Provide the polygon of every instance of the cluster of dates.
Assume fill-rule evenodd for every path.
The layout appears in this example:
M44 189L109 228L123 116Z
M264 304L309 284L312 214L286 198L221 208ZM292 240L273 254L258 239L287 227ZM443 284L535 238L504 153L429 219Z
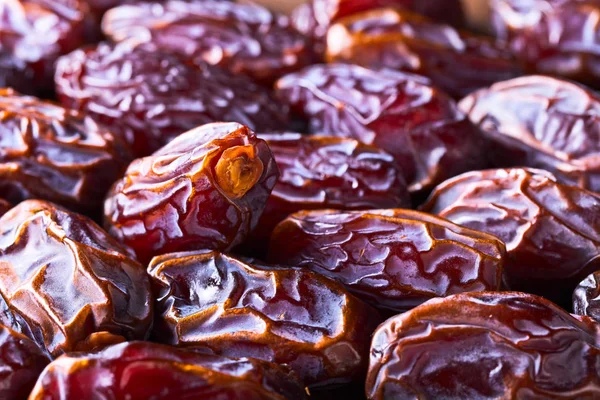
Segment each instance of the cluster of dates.
M0 85L0 179L0 399L222 399L245 400L363 399L600 398L600 95L572 79L593 85L598 78L593 43L600 2L589 0L490 0L498 40L468 33L459 0L310 0L287 17L246 1L192 0L0 0Z

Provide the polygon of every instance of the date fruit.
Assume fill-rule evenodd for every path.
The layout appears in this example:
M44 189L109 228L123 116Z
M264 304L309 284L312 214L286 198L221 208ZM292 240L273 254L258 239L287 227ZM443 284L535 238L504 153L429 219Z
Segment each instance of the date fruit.
M136 400L159 399L208 399L231 400L284 400L288 399L301 400L308 399L303 386L287 368L262 361L249 359L230 359L225 357L189 352L151 342L130 342L112 346L100 352L86 353L75 353L62 356L54 361L43 371L28 400L103 399L121 399Z
M206 123L224 121L239 122L257 131L285 130L288 126L286 107L279 106L267 90L245 77L235 77L226 71L202 62L193 67L185 64L178 57L154 51L135 41L131 40L114 45L105 43L79 50L60 58L55 77L57 94L64 106L82 111L121 134L129 143L138 157L149 155L181 133Z
M524 166L548 170L555 174L560 181L592 190L600 193L600 96L591 90L571 82L544 76L529 76L495 84L491 87L472 94L459 103L461 110L468 114L472 122L478 125L492 143L488 152L496 167Z
M573 294L573 307L575 314L586 316L588 316L600 324L600 269L583 280L576 288Z
M104 204L105 224L110 234L134 250L142 263L147 264L153 256L171 252L202 249L227 250L242 242L255 227L279 175L278 168L266 142L259 138L247 127L237 123L216 123L205 125L184 133L150 156L132 161L124 178L115 183Z
M419 76L390 70L376 71L353 65L341 64L311 66L298 73L288 75L279 80L276 85L278 97L289 104L294 112L308 121L310 133L352 138L384 149L394 157L402 169L412 194L421 194L447 178L470 170L479 169L485 165L484 143L479 131L457 107L453 100L430 84L428 80Z
M143 267L131 258L130 250L123 248L90 219L43 201L27 200L14 207L0 219L0 293L5 301L1 308L0 323L27 335L54 358L65 352L88 347L99 347L106 342L113 343L118 335L130 340L147 338L152 322L152 300L149 280Z
M382 310L402 312L412 308L434 297L472 291L500 290L505 250L503 242L493 236L455 225L441 218L416 211L397 209L388 210L346 211L324 210L299 212L291 215L276 227L271 238L268 258L270 262L307 268L343 283L352 293Z
M552 303L540 297L522 293L506 292L502 293L465 293L441 299L434 299L408 312L391 318L379 327L373 337L366 392L368 400L399 399L526 399L591 399L600 396L600 343L592 325L579 321Z
M507 248L507 260L505 266L505 278L507 286L512 289L541 295L561 305L570 305L572 292L580 281L594 271L600 269L600 196L577 187L559 184L552 174L542 170L520 169L499 169L467 173L447 181L437 187L422 210L436 214L457 224L492 234L503 240Z

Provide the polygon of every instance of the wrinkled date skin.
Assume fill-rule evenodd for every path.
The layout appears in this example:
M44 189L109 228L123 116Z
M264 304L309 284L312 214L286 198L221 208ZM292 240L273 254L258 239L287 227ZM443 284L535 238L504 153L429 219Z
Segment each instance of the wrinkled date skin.
M341 19L329 29L327 36L327 46L326 59L330 62L347 62L371 68L388 68L402 70L429 77L437 86L455 98L460 98L479 88L486 87L493 83L516 77L522 74L521 69L512 55L501 42L495 43L489 39L460 32L449 26L436 23L414 13L387 8L368 12Z
M149 342L130 342L112 346L98 353L76 353L64 355L53 362L44 370L30 396L29 400L59 400L95 398L123 400L207 399L232 400L265 400L308 399L304 388L294 375L284 367L258 360L246 359L231 359L224 357L184 351L171 347Z
M460 225L490 233L503 240L507 248L507 261L505 265L505 278L507 286L512 289L541 295L566 307L571 303L571 294L578 283L589 274L600 268L600 196L577 187L558 184L554 176L546 171L521 169L500 169L466 173L444 183L436 188L423 210L440 216Z
M371 400L420 398L425 399L520 399L524 398L591 399L600 397L600 344L595 330L591 324L579 321L544 298L517 292L498 293L467 293L430 301L408 312L391 318L379 327L373 337L369 370L366 388L367 398Z
M412 308L434 297L470 291L499 290L501 283L505 249L503 243L493 236L455 225L441 218L411 210L390 209L388 210L346 211L327 210L298 212L290 216L276 227L271 238L268 258L270 262L307 268L343 283L352 293L382 310L402 312Z
M144 3L121 6L108 11L103 20L103 30L106 36L115 41L120 41L132 37L148 41L158 50L173 52L193 63L197 61L206 62L231 71L235 75L246 75L259 82L270 86L278 78L285 74L298 70L314 61L314 57L309 40L290 26L288 18L274 14L265 8L255 4L240 4L215 0L204 0L192 2L170 0L161 5Z
M95 47L77 50L59 60L55 77L57 94L64 106L82 111L121 134L131 145L137 157L149 155L181 133L206 123L222 121L239 122L257 131L285 130L288 126L286 109L277 104L268 91L245 77L235 77L226 71L205 63L199 63L196 68L186 65L177 57L157 52L133 41L127 41L116 45L102 43Z
M157 298L153 339L162 343L191 348L232 357L251 357L290 366L304 382L311 387L350 382L364 377L371 334L380 322L376 311L347 292L341 284L310 271L293 268L251 264L217 252L202 251L169 254L153 258L148 268Z
M573 294L573 305L574 313L579 315L588 316L600 324L600 271L597 271L586 278L578 285Z
M594 92L571 82L544 76L529 76L495 84L490 88L472 94L459 103L461 110L468 114L473 123L477 124L493 144L490 148L488 154L493 160L493 164L498 167L524 166L543 169L553 172L562 182L600 192L600 97Z
M89 213L97 212L102 203L102 199L111 185L124 171L130 158L128 149L122 141L89 118L78 113L33 97L23 96L9 89L0 89L0 196L15 204L25 199L34 198L49 200L78 211Z
M279 80L276 85L277 95L291 106L292 111L308 121L310 133L352 138L384 149L395 157L403 171L411 193L418 194L426 192L438 183L454 175L471 170L480 169L485 162L483 149L485 145L478 130L458 108L453 100L439 90L432 87L427 79L414 75L392 71L374 71L355 65L332 64L311 66L298 73L288 75Z
M124 178L118 181L111 190L105 202L105 225L110 234L133 249L142 263L147 263L155 255L179 251L202 249L227 250L242 242L256 225L279 175L275 161L265 141L260 139L248 128L236 123L215 123L202 126L181 135L151 156L135 160L129 167Z
M28 200L17 205L0 219L0 287L0 292L5 302L0 318L1 323L27 335L53 357L73 350L102 347L102 343L119 341L115 336L122 336L127 339L143 339L148 336L152 320L152 302L149 279L141 265L132 259L129 250L122 247L91 220L78 214L73 213L47 202Z

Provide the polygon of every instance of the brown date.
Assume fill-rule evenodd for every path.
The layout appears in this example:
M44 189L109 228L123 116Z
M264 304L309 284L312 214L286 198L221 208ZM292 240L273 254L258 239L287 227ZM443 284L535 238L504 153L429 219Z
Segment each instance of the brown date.
M307 396L303 386L287 368L259 360L247 359L231 359L224 357L190 352L150 342L130 342L112 346L100 352L68 354L56 359L43 371L28 400L107 399L124 400L175 399L263 400L305 400Z
M97 212L102 203L102 199L113 182L123 173L130 158L126 145L118 138L97 124L90 118L52 103L35 98L21 95L10 89L0 89L0 196L15 204L25 199L34 198L49 200L78 211L90 213Z
M421 194L447 178L466 171L481 168L485 163L482 138L478 130L458 108L453 100L430 84L428 80L419 76L390 70L376 71L353 65L341 64L311 66L298 73L288 75L277 81L276 90L280 100L291 105L292 111L308 121L310 133L314 133L351 138L379 147L394 156L402 169L412 194Z
M132 161L124 178L115 183L104 204L105 224L110 234L133 249L142 263L148 263L153 256L171 252L201 249L227 250L242 242L256 225L279 175L275 161L265 141L258 138L249 128L237 123L216 123L205 125L184 133L150 156Z
M491 87L472 94L459 103L459 108L469 115L472 122L478 125L493 145L489 147L488 155L496 167L524 166L544 169L552 172L563 182L600 192L600 96L591 90L571 82L544 76L529 76L495 84Z
M579 315L588 316L600 324L600 269L584 279L576 288L573 294L573 305L574 313Z
M289 267L268 266L251 261L245 262L218 252L201 251L168 254L154 258L148 268L156 294L155 320L153 339L162 343L233 357L251 357L290 366L308 387L320 387L350 382L364 377L371 334L381 321L376 311L347 292L341 284L310 271Z
M541 297L515 292L495 293L466 293L430 301L408 312L391 318L379 327L373 337L369 370L366 386L368 400L401 399L592 399L600 397L600 343L595 329L591 324L576 319L560 308Z
M240 4L215 0L202 0L191 2L170 0L160 4L155 3L128 5L113 8L106 13L102 25L105 35L115 41L121 41L132 37L147 41L157 50L175 53L192 63L204 62L224 68L236 75L245 75L270 86L276 79L287 73L298 70L312 62L314 58L309 40L291 26L287 17L275 14L256 4Z
M447 181L437 187L424 207L424 211L436 214L457 224L493 234L505 242L507 249L507 260L505 266L505 281L510 289L542 295L564 306L571 304L571 295L576 285L589 274L600 268L600 196L577 187L559 184L554 176L546 171L522 169L499 169L467 173Z
M460 98L476 90L507 79L513 78L522 74L521 69L512 55L500 42L496 43L490 39L460 32L449 26L436 23L414 13L387 8L354 15L340 20L328 30L326 56L327 62L347 62L371 68L388 68L410 72L429 77L434 84L455 98Z
M276 227L271 238L268 257L270 262L307 268L343 283L352 293L382 310L403 312L431 298L469 291L499 290L501 282L505 248L500 240L491 235L458 226L441 218L416 211L397 209L388 210L346 211L324 210L299 212L291 215Z
M41 347L54 357L66 352L89 347L94 348L117 341L116 336L122 336L127 339L145 339L149 333L152 320L152 302L149 279L142 266L131 258L130 251L122 247L93 222L86 217L73 213L47 202L27 200L14 207L0 219L0 293L3 298L0 316L0 323L27 335Z

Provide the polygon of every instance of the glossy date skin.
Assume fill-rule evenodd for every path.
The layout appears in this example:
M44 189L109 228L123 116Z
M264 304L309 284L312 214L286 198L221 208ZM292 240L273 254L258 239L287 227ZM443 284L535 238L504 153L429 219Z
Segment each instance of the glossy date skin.
M354 379L362 379L366 370L368 349L371 335L380 321L376 311L347 292L342 285L313 272L296 268L269 266L250 261L245 262L218 252L201 251L168 254L154 258L148 267L157 299L153 339L162 343L233 357L251 357L289 366L308 387L322 387L350 382Z
M349 291L381 310L399 312L408 310L434 297L472 291L500 290L505 250L503 243L494 236L455 225L441 218L415 211L399 209L350 211L327 210L298 212L290 216L276 227L271 238L268 257L270 262L307 268L343 283Z
M600 196L577 187L559 184L551 173L540 170L516 169L499 169L466 173L438 186L422 209L447 219L457 224L492 234L503 240L507 248L507 261L505 265L505 280L508 287L512 289L541 295L561 305L568 306L571 302L571 295L576 285L589 274L600 268Z
M256 4L238 4L226 1L210 0L203 0L192 2L169 0L162 5L141 3L116 7L105 14L102 25L105 36L115 41L121 41L132 37L150 42L156 50L175 53L192 63L205 62L228 70L235 75L244 75L269 86L278 78L285 74L298 70L314 61L312 50L309 40L290 26L288 18L274 13Z
M105 225L110 234L134 250L142 263L148 263L153 256L172 252L202 249L227 250L242 242L255 227L279 175L275 161L266 143L245 126L235 123L215 123L205 125L184 133L150 156L134 160L127 170L124 178L115 183L106 199L104 209Z
M310 66L298 73L288 75L276 82L276 91L279 98L291 106L292 111L308 122L308 131L312 133L351 138L384 149L395 157L403 172L411 193L416 195L426 192L438 183L459 173L480 168L485 164L484 151L485 145L478 130L458 108L453 100L430 84L427 79L414 75L389 70L381 71L370 70L356 65L340 64Z
M328 62L348 62L370 68L387 68L406 71L429 77L435 85L455 98L460 98L476 90L507 79L513 78L522 74L521 69L512 55L500 42L496 43L490 39L461 32L447 25L439 24L411 12L387 8L354 15L340 20L329 29L327 36L327 45L326 58Z
M487 153L496 167L524 166L548 170L555 174L562 182L600 192L600 96L591 90L568 81L542 76L530 76L499 83L470 95L459 103L459 108L469 116L473 123L477 124L492 143Z
M129 152L125 144L117 137L87 117L49 102L18 94L10 89L0 89L0 196L14 204L26 199L35 198L53 201L71 209L92 214L96 212L102 203L102 199L113 182L123 173L130 158Z
M583 280L576 288L573 294L573 309L575 314L579 315L588 316L600 324L600 271L596 271Z
M420 398L471 399L517 399L521 398L590 399L600 397L600 343L592 324L577 320L560 308L541 297L517 292L489 293L468 293L432 300L408 312L389 319L376 330L372 341L370 365L366 388L367 398L371 400Z
M143 267L133 259L129 250L122 247L91 220L83 216L66 210L48 202L27 200L14 207L0 219L0 286L2 301L1 323L28 336L50 355L56 357L63 353L81 349L102 347L103 343L114 343L120 335L128 340L144 339L148 336L152 320L152 302L149 280Z
M287 112L272 97L268 90L243 77L236 77L221 69L200 61L195 67L187 65L177 57L155 51L135 41L130 40L115 45L103 43L96 46L77 50L59 60L55 77L57 95L64 106L82 111L109 127L127 140L138 157L147 156L180 134L198 126L211 122L224 121L238 122L258 131L284 130L288 127Z
M62 356L53 362L44 370L30 396L29 400L59 400L97 398L121 400L174 399L272 400L306 399L307 395L301 383L285 367L250 359L230 359L225 357L188 352L171 347L149 342L130 342L112 346L98 353L76 353Z

